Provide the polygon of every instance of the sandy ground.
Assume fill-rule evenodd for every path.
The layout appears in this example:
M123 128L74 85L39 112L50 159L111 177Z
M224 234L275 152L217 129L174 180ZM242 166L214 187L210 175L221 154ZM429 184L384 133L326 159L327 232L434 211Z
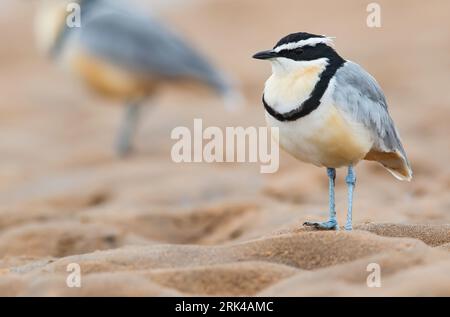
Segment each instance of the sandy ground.
M121 295L132 296L227 295L295 296L306 295L419 296L450 295L450 170L449 123L450 115L448 85L450 66L450 29L447 15L450 9L449 1L379 1L382 8L382 29L366 28L366 1L341 1L199 0L174 8L163 7L161 14L193 42L210 55L215 62L238 79L249 104L239 113L225 113L220 101L210 95L187 90L165 89L145 115L136 140L137 155L125 160L116 159L111 147L122 108L94 95L40 56L33 47L31 18L34 10L28 1L3 0L0 6L0 31L4 40L0 46L0 295L33 295ZM391 113L400 131L415 173L412 183L401 183L376 164L364 162L357 167L358 180L354 210L355 231L315 232L301 228L304 221L325 219L327 215L327 180L325 171L296 161L282 153L280 171L272 175L261 175L257 164L174 164L170 158L171 145L170 132L176 126L192 126L194 118L203 118L205 126L264 126L260 97L264 81L270 71L269 66L249 58L254 52L271 47L283 35L300 30L336 36L337 48L342 55L361 64L378 79L388 98ZM338 171L337 202L339 220L343 224L346 207L346 190L343 171ZM79 263L82 273L82 288L66 287L69 263ZM368 288L366 282L369 263L378 263L381 269L381 288Z

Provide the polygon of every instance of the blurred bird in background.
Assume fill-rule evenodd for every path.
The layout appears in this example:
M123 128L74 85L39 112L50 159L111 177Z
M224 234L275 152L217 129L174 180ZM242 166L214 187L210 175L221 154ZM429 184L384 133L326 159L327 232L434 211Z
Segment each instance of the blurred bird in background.
M130 153L132 140L137 124L141 107L146 100L157 92L161 84L182 81L193 81L207 86L224 98L225 105L230 109L239 103L240 96L225 74L213 67L208 60L182 39L156 20L140 13L137 9L116 1L94 0L63 1L59 0L42 0L36 18L35 28L38 46L66 69L80 78L96 91L106 96L120 99L127 104L122 124L119 129L116 145L117 155L124 156ZM81 11L81 27L72 27L67 24L68 6L70 2L79 4Z

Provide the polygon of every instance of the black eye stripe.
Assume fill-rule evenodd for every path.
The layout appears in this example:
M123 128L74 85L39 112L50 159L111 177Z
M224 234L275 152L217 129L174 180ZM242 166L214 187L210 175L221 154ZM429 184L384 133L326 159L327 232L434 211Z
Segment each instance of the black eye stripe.
M292 52L305 52L303 51L308 50L314 47L312 46L307 45L305 46L300 47L293 49L284 49L279 52L279 54L288 54Z
M279 56L297 61L306 61L313 60L321 58L326 58L331 59L338 55L335 50L331 47L323 43L320 43L313 46L309 45L304 46L294 49L287 49L281 50L278 54Z

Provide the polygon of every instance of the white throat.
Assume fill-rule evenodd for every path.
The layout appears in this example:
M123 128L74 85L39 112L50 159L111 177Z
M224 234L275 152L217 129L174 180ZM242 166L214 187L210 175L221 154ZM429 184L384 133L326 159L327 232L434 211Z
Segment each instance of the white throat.
M316 84L320 80L320 76L328 64L328 58L323 58L311 61L296 61L284 58L271 59L273 72L272 76L266 81L264 93L266 102L274 109L281 113L286 113L298 107L303 102L309 98Z
M316 60L308 61L294 61L294 60L282 57L280 57L271 60L272 67L272 71L273 75L278 76L289 76L290 73L297 73L310 68L317 67L325 69L329 62L327 58L321 58Z

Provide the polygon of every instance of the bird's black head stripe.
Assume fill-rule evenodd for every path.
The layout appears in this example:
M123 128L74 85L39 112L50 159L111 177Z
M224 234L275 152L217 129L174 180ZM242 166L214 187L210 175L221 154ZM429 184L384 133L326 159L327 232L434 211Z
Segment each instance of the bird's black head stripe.
M309 114L317 108L319 107L322 98L325 92L328 87L330 81L340 67L342 67L346 60L342 59L336 52L336 55L329 60L329 63L323 72L321 73L319 81L316 84L309 98L303 102L300 106L288 112L284 113L280 113L273 109L265 100L264 95L262 99L264 107L269 114L273 117L279 121L294 121Z
M302 40L306 40L312 38L322 38L325 36L321 35L317 35L304 32L300 32L296 33L293 33L288 35L284 37L276 44L274 48L275 48L281 45L289 43L297 42Z

